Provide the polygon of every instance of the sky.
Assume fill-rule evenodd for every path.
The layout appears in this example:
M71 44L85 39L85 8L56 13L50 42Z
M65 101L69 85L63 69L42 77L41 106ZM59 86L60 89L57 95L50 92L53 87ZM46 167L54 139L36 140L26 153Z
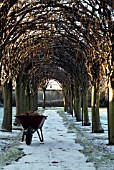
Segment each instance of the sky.
M52 79L53 80L50 80L48 85L47 88L48 89L52 89L61 90L61 88L59 82L56 81Z

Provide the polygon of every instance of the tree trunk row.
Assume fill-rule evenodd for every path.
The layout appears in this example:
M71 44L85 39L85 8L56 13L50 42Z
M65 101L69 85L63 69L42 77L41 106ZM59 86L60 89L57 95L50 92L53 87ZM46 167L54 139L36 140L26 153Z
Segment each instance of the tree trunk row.
M16 82L16 115L20 115L26 112L32 111L36 111L37 109L37 96L38 96L37 92L37 88L33 88L30 92L30 90L31 89L27 88L26 84L25 84L18 78ZM10 82L5 82L4 87L3 93L4 103L4 113L2 125L2 128L7 131L11 132L12 130L12 82L10 79ZM15 119L14 124L14 125L18 125L19 123L18 119Z
M90 126L91 124L89 119L88 108L88 87L87 87L88 82L86 82L87 84L86 84L84 89L81 89L81 87L74 86L72 89L72 87L67 91L69 92L63 93L64 97L64 111L70 112L71 115L76 117L76 121L82 121L82 125L85 126ZM92 120L92 132L97 133L103 133L104 131L101 125L99 111L99 85L96 84L92 86L91 101Z
M88 90L86 89L82 91L80 87L79 88L73 87L68 91L64 91L64 109L65 113L66 111L70 112L73 116L75 116L77 121L83 121L82 124L86 126L90 124L88 112ZM29 85L27 89L27 87L21 80L17 79L16 86L16 115L19 115L25 112L29 111L33 111L37 110L37 96L38 96L36 87L34 87L30 92ZM2 128L7 130L8 131L12 131L12 80L8 81L10 82L5 82L4 87L3 98L4 96L4 115L2 124ZM99 111L99 86L97 83L93 85L92 90L91 104L92 114L92 132L96 133L98 132L99 133L104 132L104 131L101 125ZM109 92L108 117L108 130L109 144L114 144L114 94L114 75L112 74L110 78L109 85ZM16 120L15 123L19 123ZM82 107L82 113L81 110L81 105Z

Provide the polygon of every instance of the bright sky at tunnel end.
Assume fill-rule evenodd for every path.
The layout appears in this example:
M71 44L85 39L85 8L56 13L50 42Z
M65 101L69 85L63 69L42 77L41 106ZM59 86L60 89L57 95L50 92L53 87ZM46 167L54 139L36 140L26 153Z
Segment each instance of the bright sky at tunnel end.
M47 89L52 89L59 90L63 89L60 87L60 83L52 79L51 79L48 84Z

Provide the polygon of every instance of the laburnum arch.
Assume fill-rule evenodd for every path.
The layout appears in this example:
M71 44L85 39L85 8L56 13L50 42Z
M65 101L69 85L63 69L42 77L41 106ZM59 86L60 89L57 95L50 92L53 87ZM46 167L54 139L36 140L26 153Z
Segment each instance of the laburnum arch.
M69 106L71 114L74 110L77 121L81 120L80 112L81 104L81 95L83 99L84 121L84 125L90 125L87 110L87 98L88 88L91 83L92 90L92 132L103 132L100 122L99 113L99 86L107 79L109 92L109 115L108 119L109 125L109 143L114 143L114 130L113 119L114 121L113 110L114 105L113 101L114 95L113 96L114 87L113 82L114 70L113 66L114 44L113 36L114 28L114 2L111 0L75 0L31 0L7 0L9 1L3 0L0 3L0 47L1 69L1 81L4 88L4 117L2 127L11 132L12 127L11 114L12 113L11 106L11 95L12 81L16 81L16 86L17 94L16 101L17 115L29 109L33 110L37 108L36 98L37 94L37 88L42 85L44 88L46 80L53 78L59 81L63 85L64 95L67 103L65 109L66 112ZM9 96L9 102L5 103L7 96ZM22 104L22 97L24 102Z

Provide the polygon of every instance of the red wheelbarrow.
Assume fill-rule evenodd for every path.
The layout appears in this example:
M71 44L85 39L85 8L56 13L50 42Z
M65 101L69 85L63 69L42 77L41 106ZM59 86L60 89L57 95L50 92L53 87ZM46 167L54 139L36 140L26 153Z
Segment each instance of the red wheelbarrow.
M25 140L27 145L30 145L32 141L32 136L35 131L36 131L41 142L45 141L44 140L43 136L42 127L46 118L47 118L47 116L41 115L18 115L20 116L16 116L16 117L22 125L24 130L23 129L22 142L24 141L24 137L26 136Z

